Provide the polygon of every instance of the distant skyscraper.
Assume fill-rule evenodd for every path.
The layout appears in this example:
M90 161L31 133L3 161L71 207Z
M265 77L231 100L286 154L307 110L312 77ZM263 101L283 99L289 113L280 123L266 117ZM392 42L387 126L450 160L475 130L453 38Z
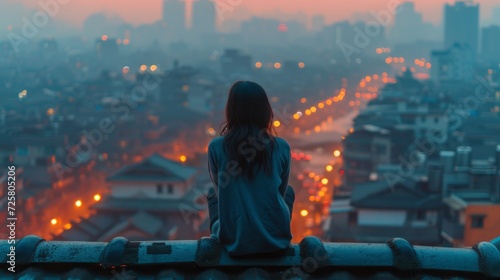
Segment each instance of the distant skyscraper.
M455 43L459 43L463 45L468 45L475 55L477 56L479 32L479 4L477 4L472 1L457 1L454 5L446 4L444 12L445 30L444 37L445 49L451 48Z
M422 39L429 34L424 34L424 26L421 13L416 12L414 2L404 2L398 6L398 12L395 17L394 25L391 29L391 41L395 43L409 43L417 41Z
M207 0L198 0L193 2L192 15L192 30L200 34L210 34L216 32L216 8L214 2Z
M491 24L493 24L500 25L500 6L494 7L491 13Z
M186 26L186 6L184 1L180 0L164 0L163 5L163 22L165 22L168 29L177 31L177 30L181 31L185 30Z
M482 56L484 61L493 62L500 62L500 26L497 25L495 26L486 27L482 29Z

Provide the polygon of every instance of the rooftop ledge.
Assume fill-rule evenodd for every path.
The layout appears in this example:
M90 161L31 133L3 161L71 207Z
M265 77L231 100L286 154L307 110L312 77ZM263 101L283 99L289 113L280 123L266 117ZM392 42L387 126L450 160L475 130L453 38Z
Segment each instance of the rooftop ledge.
M307 237L297 244L292 244L288 250L277 256L264 256L240 258L231 258L216 240L208 238L184 241L129 241L122 237L117 237L109 242L84 242L46 241L39 236L29 235L17 241L15 247L15 273L9 272L10 245L7 240L0 240L0 253L2 257L0 279L92 279L230 279L240 276L236 279L353 279L359 278L382 279L415 279L424 276L435 278L483 279L500 277L500 237L490 242L481 242L470 248L451 248L420 246L413 246L405 239L395 238L385 243L332 243L322 242L316 237Z

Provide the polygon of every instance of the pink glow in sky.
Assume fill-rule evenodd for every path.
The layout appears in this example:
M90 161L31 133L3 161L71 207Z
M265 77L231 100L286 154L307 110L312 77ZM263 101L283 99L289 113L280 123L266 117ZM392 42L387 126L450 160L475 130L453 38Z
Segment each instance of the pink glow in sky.
M271 16L275 14L297 14L302 12L307 16L318 14L324 15L327 23L347 19L357 13L367 13L371 11L379 11L387 8L389 2L399 0L353 0L349 1L335 0L216 0L215 3L227 3L233 10L224 13L224 19L239 19L252 16ZM135 24L150 23L161 19L162 0L65 0L70 3L61 6L61 10L57 17L75 24L80 25L91 13L102 12L117 14L128 22ZM424 20L440 24L444 2L453 3L453 0L415 0L417 10L424 13ZM491 9L496 6L500 6L500 0L479 0L481 7L481 19L489 19ZM37 7L39 0L15 0L23 2L27 6L32 8ZM0 0L9 2L14 0Z

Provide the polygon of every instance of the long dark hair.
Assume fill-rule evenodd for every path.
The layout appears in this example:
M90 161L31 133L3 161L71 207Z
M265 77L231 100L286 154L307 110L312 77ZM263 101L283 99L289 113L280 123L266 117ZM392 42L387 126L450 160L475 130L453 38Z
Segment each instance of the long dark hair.
M265 171L269 176L272 172L272 152L275 146L275 140L273 136L272 124L274 115L265 90L257 83L249 81L238 81L230 88L226 108L226 121L220 135L224 135L224 144L225 150L230 160L237 162L238 167L232 170L238 170L244 177L250 181L254 179L256 171L263 167Z

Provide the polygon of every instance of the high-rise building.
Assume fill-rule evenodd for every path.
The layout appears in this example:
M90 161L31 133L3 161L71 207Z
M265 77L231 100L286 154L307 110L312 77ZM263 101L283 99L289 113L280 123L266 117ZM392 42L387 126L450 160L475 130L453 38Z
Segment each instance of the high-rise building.
M475 56L478 52L479 28L479 4L469 0L467 1L457 1L454 5L446 4L444 11L444 26L445 24L444 33L444 48L449 49L456 43L469 46Z
M442 83L471 82L474 80L474 53L468 45L463 45L456 43L450 48L443 51L433 51L431 55L431 62L432 66L431 73L431 78L438 84Z
M166 27L171 30L177 31L181 31L185 30L186 26L186 8L185 1L179 0L164 0L163 5L163 22L166 23Z
M495 24L494 26L486 27L482 29L482 50L481 55L484 61L493 62L500 62L500 26Z
M423 22L421 13L416 12L414 2L404 2L398 6L398 12L395 16L394 24L390 31L391 41L395 43L410 43L415 41L421 39L423 31Z
M407 1L400 4L397 8L398 12L395 16L394 23L390 28L389 34L391 42L398 44L411 44L417 41L442 41L441 35L437 28L431 23L423 21L422 14L416 11L414 2L410 1Z
M195 32L201 34L211 34L216 32L216 8L214 2L207 0L198 0L193 2L192 11L192 24L191 29Z
M312 19L312 31L314 32L318 32L322 30L325 24L325 20L324 16L320 15L315 15Z

